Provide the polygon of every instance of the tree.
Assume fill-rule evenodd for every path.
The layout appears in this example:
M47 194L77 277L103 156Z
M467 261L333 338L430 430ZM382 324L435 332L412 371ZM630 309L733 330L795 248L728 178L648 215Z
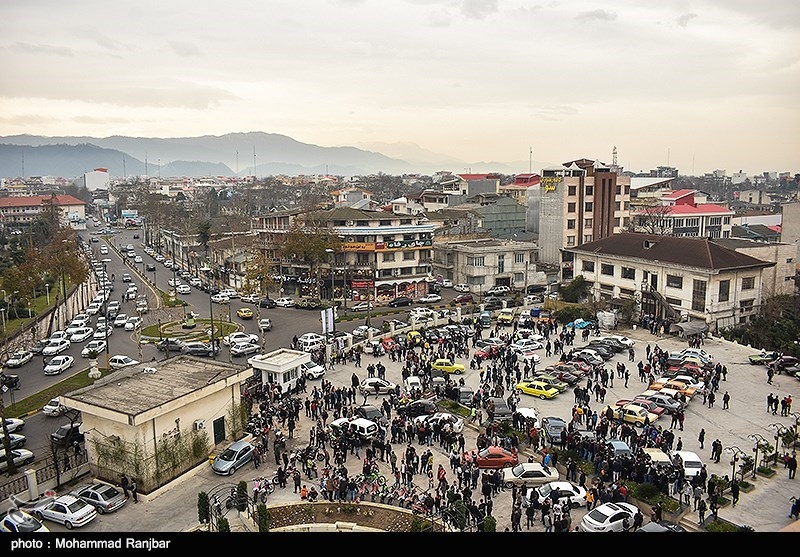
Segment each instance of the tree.
M646 207L634 215L630 222L634 232L639 232L660 235L670 234L672 227L672 220L669 218L671 214L671 206L667 205L656 205Z
M309 275L314 277L319 263L328 260L327 248L337 252L341 250L341 239L330 230L316 226L313 220L302 223L296 222L286 235L279 249L282 259L293 260L307 264L309 268ZM319 283L317 283L316 297L320 298L319 289Z
M585 298L589 291L589 285L587 284L583 275L578 275L569 283L565 286L559 287L559 292L563 300L569 302L576 303Z
M211 515L211 510L209 497L207 492L199 492L198 495L198 519L201 524L205 524L209 523Z

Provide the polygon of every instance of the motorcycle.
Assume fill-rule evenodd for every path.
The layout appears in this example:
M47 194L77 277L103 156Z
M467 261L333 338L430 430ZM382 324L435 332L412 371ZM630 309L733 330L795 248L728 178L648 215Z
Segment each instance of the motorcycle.
M263 503L267 502L268 495L272 494L275 489L275 484L267 478L262 476L258 478L252 479L255 483L253 490L253 500Z

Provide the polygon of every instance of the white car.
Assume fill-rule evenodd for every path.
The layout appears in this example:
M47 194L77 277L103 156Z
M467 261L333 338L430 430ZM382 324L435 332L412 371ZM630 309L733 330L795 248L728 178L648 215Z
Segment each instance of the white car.
M548 467L538 462L522 462L512 467L503 468L502 472L504 485L510 489L514 484L518 485L524 484L529 485L540 485L559 480L559 472L553 467Z
M141 327L143 321L141 317L137 316L131 316L125 323L124 330L129 331L133 331Z
M71 344L68 338L64 338L62 339L54 339L49 341L47 345L43 348L42 354L46 356L59 354L69 349Z
M463 431L464 423L464 419L448 412L437 412L430 415L422 415L414 417L413 420L415 424L425 423L430 426L438 423L442 428L449 424L455 433L460 433Z
M275 305L279 307L294 307L295 305L295 300L289 297L280 297L282 298L277 298L275 301Z
M29 362L33 359L33 353L29 351L17 351L12 354L6 362L6 366L10 368L15 368L20 367Z
M98 513L94 506L72 495L64 495L55 499L47 498L40 504L34 507L32 512L35 517L40 520L48 520L62 524L68 530L85 525L95 519Z
M530 500L535 497L541 505L548 497L552 501L554 490L558 495L557 501L560 506L568 502L573 509L586 506L586 489L567 481L553 481L528 490L528 493L523 493L523 497Z
M252 304L258 303L259 300L259 296L255 294L250 294L242 296L241 296L240 300L245 303L254 303Z
M88 357L92 351L98 354L105 351L107 345L107 341L102 339L97 339L91 341L85 345L81 352L81 357Z
M360 325L353 329L352 333L353 337L360 339L364 339L368 338L370 332L374 338L382 333L380 330L374 327L369 327L365 325Z
M510 349L518 353L525 352L529 350L539 350L543 348L543 344L539 341L528 338L521 338L514 342L510 345Z
M67 409L67 407L61 403L60 399L57 397L51 399L48 403L44 405L42 409L42 413L47 416L61 416Z
M70 355L59 355L50 359L44 368L44 375L58 375L70 368L74 365L74 357Z
M469 293L470 289L469 285L462 283L458 284L455 284L452 289L457 292Z
M230 298L223 294L219 293L217 294L213 294L211 297L211 301L215 303L222 304L227 304L230 302Z
M38 519L25 511L18 509L12 509L3 515L0 521L0 532L22 533L37 532L50 532L50 530Z
M583 532L618 532L623 531L624 518L628 518L628 524L632 526L634 517L637 511L637 507L632 504L623 502L607 502L596 507L587 513L583 518L579 524L579 530Z
M349 308L352 311L360 312L361 311L367 311L375 308L372 302L363 301L355 304Z
M188 281L190 285L196 287L200 287L202 283L201 279L198 277L191 277Z
M119 313L115 318L113 322L113 327L124 327L126 323L128 320L128 314L124 313Z
M134 262L140 264L143 262L143 258L140 256L138 255L134 257Z
M230 352L232 356L243 356L257 353L261 349L257 343L245 342L238 342L233 344L230 348Z
M68 339L70 335L65 332L66 331L59 331L61 330L52 332L48 340L57 340Z
M441 284L441 287L446 288L453 288L453 286L454 286L452 281L448 279L444 279Z
M135 309L137 313L147 313L149 312L149 308L148 304L146 300L141 300L136 303Z
M258 323L258 326L259 330L264 331L271 331L272 329L272 323L270 319L268 318L261 318Z
M418 301L420 303L433 303L440 302L443 298L438 294L431 293L426 295L419 298Z
M112 369L119 369L130 366L139 364L140 362L131 358L126 355L113 355L109 360L109 364Z
M222 343L226 346L231 346L234 344L244 342L254 344L258 344L260 339L258 335L254 334L250 334L242 332L235 332L225 336L222 339Z
M71 343L79 343L83 342L92 337L94 333L94 329L90 327L81 327L76 330L72 334L69 339Z
M176 292L179 294L191 294L192 291L190 286L187 284L181 284L176 287Z
M312 361L303 363L300 367L303 373L306 378L311 379L316 379L325 376L325 368L322 366Z
M105 324L98 324L92 339L98 340L107 339L113 332L113 327Z
M87 314L77 314L72 320L69 326L72 327L85 327L89 325L90 321L90 316Z

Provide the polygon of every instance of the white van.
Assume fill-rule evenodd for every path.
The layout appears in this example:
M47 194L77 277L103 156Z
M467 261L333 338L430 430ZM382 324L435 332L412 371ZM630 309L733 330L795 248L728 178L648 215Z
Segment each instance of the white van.
M346 427L355 432L364 440L371 440L378 434L378 425L373 421L362 418L349 418L343 417L330 422L329 429L333 437L337 438L341 436Z
M691 480L696 476L700 474L704 464L701 459L696 453L689 451L672 451L671 454L673 462L676 466L680 465L684 468L684 472L686 480Z
M324 346L325 341L325 337L319 334L313 333L306 333L298 338L297 349L304 352L313 352Z

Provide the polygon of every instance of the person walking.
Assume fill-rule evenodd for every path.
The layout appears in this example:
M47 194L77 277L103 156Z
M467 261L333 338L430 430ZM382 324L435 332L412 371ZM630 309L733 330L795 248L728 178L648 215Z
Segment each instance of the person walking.
M726 390L723 396L723 409L725 409L725 410L729 409L730 397L729 392L727 391Z
M797 467L797 461L796 454L794 451L787 460L788 475L789 479L795 479Z
M705 432L704 428L701 428L700 433L699 431L698 439L700 446L701 449L705 448L704 447Z
M739 500L740 492L740 488L738 480L735 477L730 484L730 489L732 501L732 505L734 508Z

